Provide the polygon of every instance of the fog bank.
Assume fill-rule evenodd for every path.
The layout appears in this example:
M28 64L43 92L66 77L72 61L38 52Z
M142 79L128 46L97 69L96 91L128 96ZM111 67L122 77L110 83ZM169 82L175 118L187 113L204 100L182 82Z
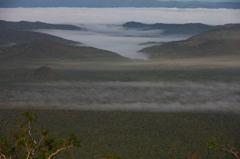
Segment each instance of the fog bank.
M62 109L100 110L113 110L152 111L161 112L190 111L212 111L233 112L240 113L240 87L239 82L225 83L219 83L209 82L205 83L185 82L55 82L53 83L18 84L10 88L2 88L2 94L0 97L0 107L24 107L39 108Z
M13 21L19 21L23 20L30 21L40 21L50 23L82 23L84 24L89 23L112 24L121 24L130 21L137 21L145 23L203 23L213 25L218 25L228 23L240 23L240 19L239 17L240 13L240 9L207 9L203 8L191 9L167 8L69 8L64 8L0 8L0 19L4 20Z

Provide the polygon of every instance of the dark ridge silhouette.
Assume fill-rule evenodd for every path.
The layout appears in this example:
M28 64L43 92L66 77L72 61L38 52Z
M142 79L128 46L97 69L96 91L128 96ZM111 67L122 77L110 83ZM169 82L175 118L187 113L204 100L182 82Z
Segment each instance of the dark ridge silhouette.
M22 21L18 22L12 22L1 20L0 21L0 28L12 29L21 30L25 30L42 29L51 29L68 30L81 30L82 28L73 25L61 24L50 24L37 21L39 22L35 22Z
M213 27L213 26L208 25L200 23L196 23L178 24L167 24L163 23L147 24L142 23L138 22L135 22L131 21L133 22L128 22L122 25L124 28L131 29L135 29L152 30L156 30L160 29L161 30L166 30L161 34L165 35L180 34L197 34L209 29Z

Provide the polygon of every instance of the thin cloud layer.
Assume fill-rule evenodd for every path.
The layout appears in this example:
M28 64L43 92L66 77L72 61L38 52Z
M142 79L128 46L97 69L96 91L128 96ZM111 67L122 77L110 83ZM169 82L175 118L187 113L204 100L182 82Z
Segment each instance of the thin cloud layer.
M183 82L58 82L54 83L49 83L19 84L11 88L2 89L3 94L0 98L0 106L5 107L25 107L40 108L63 109L101 110L116 110L151 111L207 111L240 112L240 87L239 82L225 83L217 83L211 82L205 83Z
M240 23L240 19L239 17L240 13L240 9L205 9L201 8L197 9L189 9L167 8L0 8L0 19L4 20L15 21L25 20L30 21L39 21L51 23L89 23L112 24L121 24L130 21L137 21L145 23L203 23L212 25L216 25L228 23Z

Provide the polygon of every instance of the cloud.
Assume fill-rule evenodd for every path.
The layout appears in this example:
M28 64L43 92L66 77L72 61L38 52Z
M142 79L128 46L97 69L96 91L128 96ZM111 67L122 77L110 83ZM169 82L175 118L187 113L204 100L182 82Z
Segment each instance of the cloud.
M195 9L189 9L167 8L0 8L0 19L4 20L15 21L25 20L30 21L39 21L51 23L81 23L83 24L87 23L110 24L121 24L130 21L137 21L145 23L193 23L197 22L214 25L229 23L240 23L239 14L240 16L240 9L205 9L201 8Z

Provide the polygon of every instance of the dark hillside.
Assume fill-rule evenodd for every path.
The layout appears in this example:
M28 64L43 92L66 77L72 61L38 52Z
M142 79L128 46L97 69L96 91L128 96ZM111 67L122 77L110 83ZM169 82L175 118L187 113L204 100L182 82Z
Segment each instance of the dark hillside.
M65 39L55 36L47 34L35 32L29 31L22 31L10 29L4 29L0 28L0 46L9 45L13 44L20 43L28 42L42 39L46 39L57 42L63 44L65 44L72 45L80 43L75 41Z
M211 29L205 31L197 35L193 36L188 39L189 41L194 40L213 40L217 39L219 40L236 39L240 39L240 24L226 24L224 25L215 27Z
M161 45L145 48L139 51L140 52L150 53L153 54L149 57L152 59L165 59L163 58L170 59L191 58L206 57L210 57L234 55L240 56L240 27L237 25L225 25L227 26L219 27L215 27L217 28L207 30L186 40L181 41L171 42L165 43Z
M168 29L166 30L161 34L165 35L180 34L197 34L209 29L213 27L211 26L199 23L191 23L189 24L185 24L181 26L171 29Z
M13 29L21 30L25 30L42 29L51 29L68 30L81 30L81 28L73 25L59 24L51 24L40 22L30 22L26 21L14 22L10 22L2 20L0 20L0 28Z
M120 61L129 60L115 53L90 47L86 47L74 46L65 45L48 40L40 40L38 41L24 43L0 48L0 61L3 63L27 61L31 60L31 62L35 60L42 60L46 61L57 60L63 60L61 61L67 60L88 61Z

